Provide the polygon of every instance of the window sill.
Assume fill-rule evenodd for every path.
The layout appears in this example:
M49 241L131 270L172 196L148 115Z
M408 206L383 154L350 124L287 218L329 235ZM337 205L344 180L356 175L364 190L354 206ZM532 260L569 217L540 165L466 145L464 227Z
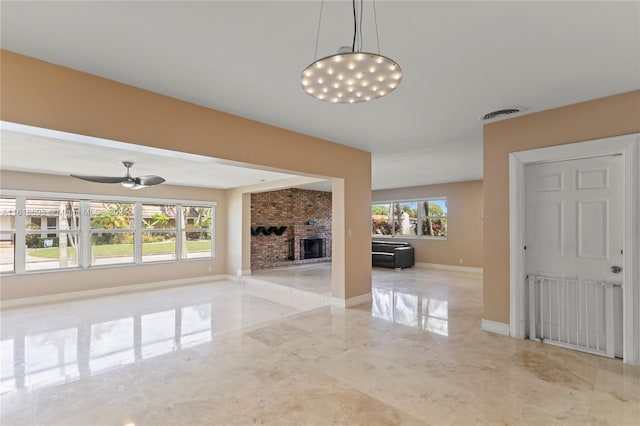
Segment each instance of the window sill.
M34 270L17 273L14 271L6 271L0 272L1 277L17 276L46 274L59 272L82 271L100 270L122 268L126 267L145 266L163 264L176 264L200 261L210 261L216 259L215 255L209 257L193 258L189 259L173 260L145 261L147 262L137 263L131 262L115 264L96 265L92 265L83 268L79 266L63 268L47 269Z
M448 237L428 236L400 236L378 235L372 235L371 238L374 239L398 239L421 240L447 240Z

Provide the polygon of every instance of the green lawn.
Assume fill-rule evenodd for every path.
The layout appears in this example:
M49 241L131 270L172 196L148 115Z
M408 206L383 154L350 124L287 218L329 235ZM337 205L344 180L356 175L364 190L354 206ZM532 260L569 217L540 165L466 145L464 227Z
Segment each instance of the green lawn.
M133 256L133 244L113 244L111 245L101 245L93 246L92 251L92 255L97 258L104 257ZM160 242L158 243L146 243L142 245L143 255L168 254L175 252L175 242ZM59 258L59 247L50 248L32 249L27 254L34 257L51 258ZM208 241L187 241L187 251L192 253L195 252L209 251L212 244ZM75 258L75 248L68 247L66 255L70 258Z

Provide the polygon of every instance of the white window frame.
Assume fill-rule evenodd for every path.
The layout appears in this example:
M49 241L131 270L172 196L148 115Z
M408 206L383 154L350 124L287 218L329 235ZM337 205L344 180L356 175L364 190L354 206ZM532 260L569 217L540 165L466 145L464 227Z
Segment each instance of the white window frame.
M419 208L418 220L420 225L420 231L422 234L422 221L426 219L431 219L433 220L442 219L446 220L447 226L447 231L445 236L431 236L423 235L424 238L437 239L447 239L448 235L448 201L447 197L431 197L420 200L419 203L434 201L444 201L446 206L446 212L445 216L430 216L427 211L427 216L423 216Z
M147 202L140 202L141 213L142 211L142 205L160 205L175 206L175 216L174 221L176 225L172 228L143 228L140 225L141 245L141 251L140 262L145 264L161 262L169 262L179 260L181 260L179 255L182 253L182 246L180 238L181 220L181 213L182 203ZM142 234L146 233L155 234L170 233L174 233L176 241L175 242L174 259L167 260L145 259L142 253ZM135 223L142 225L142 214L140 214L140 221ZM138 259L136 256L136 263L138 263Z
M187 216L181 213L176 220L176 225L180 219L181 230L178 236L177 244L180 244L179 250L177 246L177 253L182 260L192 260L205 258L207 257L195 257L190 259L186 257L187 253L182 245L183 240L182 237L182 233L185 233L185 242L187 241L186 237L186 233L201 232L208 232L210 235L212 252L214 252L213 235L213 225L215 222L215 209L208 205L200 203L196 204L189 204L183 203L180 207L180 211L185 207L191 208L192 207L200 207L211 208L210 215L211 213L211 226L208 228L187 228L188 223L182 223L182 218Z
M45 239L50 238L57 238L60 242L60 234L71 234L77 237L78 248L76 250L76 255L77 265L64 267L57 267L27 270L26 253L21 254L25 257L23 267L25 273L44 272L63 270L71 270L81 268L82 253L84 244L79 223L77 229L61 229L60 225L62 218L66 221L69 216L61 215L59 211L57 216L39 216L41 219L41 230L27 229L26 218L31 216L26 206L26 199L58 201L69 201L78 203L77 209L81 212L81 200L64 195L60 196L45 196L24 196L21 201L22 209L16 209L16 216L21 216L24 225L19 229L17 227L18 222L16 221L16 239L20 239L24 245L23 250L26 250L26 235L31 235L36 234ZM55 219L55 227L49 227L49 219ZM42 223L44 217L46 225L46 229L42 229ZM17 240L13 248L17 251Z
M122 267L136 265L210 260L216 258L215 238L216 234L216 210L217 202L204 200L188 200L136 197L130 197L90 194L60 193L0 189L0 196L7 198L16 198L15 229L3 231L3 234L14 234L14 270L1 273L4 276L75 270ZM79 234L78 267L60 268L26 271L26 251L25 236L28 232L26 228L26 216L17 212L25 212L25 199L71 200L80 202L79 231L65 231ZM91 265L91 233L105 233L113 230L92 230L90 224L91 217L89 211L91 202L118 202L134 204L134 263ZM176 253L174 259L158 261L142 261L142 204L159 204L176 205L176 228L170 232L176 232ZM182 243L180 238L183 227L180 210L184 206L199 206L211 208L211 227L205 231L210 232L211 244L211 254L205 257L189 258L182 258ZM61 233L59 229L51 232ZM114 230L115 232L130 230Z
M414 239L423 239L446 240L448 237L448 226L447 229L447 235L443 236L438 236L422 235L422 221L427 218L434 219L446 219L448 224L448 197L444 196L433 197L408 199L402 200L389 200L373 201L371 204L372 207L376 205L387 204L389 205L389 211L388 216L390 220L392 233L391 235L381 235L373 233L373 218L371 218L371 226L370 226L372 238L391 238ZM394 213L396 204L403 204L405 203L417 203L417 222L416 227L417 235L404 235L395 232L396 222L395 215ZM434 201L441 201L444 200L447 206L447 211L445 216L425 216L422 212L420 205L421 203Z
M135 242L136 222L136 217L135 213L136 209L136 203L133 201L116 201L109 199L94 199L90 200L83 200L81 206L81 211L88 213L80 216L82 217L86 217L86 228L83 228L89 230L86 242L87 251L85 250L86 254L83 265L94 268L99 267L105 267L118 265L122 266L136 264L136 246ZM133 245L132 261L128 262L104 264L99 265L92 262L93 256L93 250L92 237L97 234L132 234L134 238ZM134 221L133 228L104 229L94 228L91 227L91 220L93 217L91 210L91 203L101 203L105 204L110 203L119 203L117 202L130 204L133 206L134 214Z
M5 275L10 275L15 274L16 268L16 251L15 247L16 241L16 230L15 228L16 224L14 218L14 227L6 229L0 231L0 235L8 235L10 240L13 241L14 247L14 254L13 269L10 271L0 271L0 274ZM17 203L15 196L11 196L3 194L3 198L12 199L15 201L16 205L14 206L13 215L9 214L4 214L8 212L5 212L0 213L5 216L12 217L16 218ZM4 238L0 238L0 240L5 240Z

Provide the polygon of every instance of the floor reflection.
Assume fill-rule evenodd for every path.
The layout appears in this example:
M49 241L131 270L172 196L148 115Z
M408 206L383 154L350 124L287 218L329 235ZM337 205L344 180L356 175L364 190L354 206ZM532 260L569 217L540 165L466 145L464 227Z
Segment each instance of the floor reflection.
M420 298L417 295L405 293L393 289L373 287L372 292L373 301L372 306L372 316L404 325L422 329L426 331L446 336L448 336L448 301L425 297Z
M17 329L13 336L0 341L0 349L2 358L0 392L5 393L25 388L34 389L60 384L106 371L139 361L207 342L212 340L212 314L211 303L178 307L161 311L134 315L103 322L81 324L77 326L34 333L22 333Z

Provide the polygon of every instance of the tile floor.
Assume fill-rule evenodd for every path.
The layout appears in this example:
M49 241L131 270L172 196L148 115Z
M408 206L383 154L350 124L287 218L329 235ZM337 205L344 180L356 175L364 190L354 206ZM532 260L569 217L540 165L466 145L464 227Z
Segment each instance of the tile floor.
M482 287L481 275L414 268L401 271L374 269L373 304L345 310L328 306L297 306L293 300L274 301L266 288L255 289L229 281L2 311L1 425L238 425L255 424L286 425L443 425L506 424L521 425L584 424L640 425L640 368L600 357L480 331ZM318 275L326 273L326 266L319 266ZM307 270L300 279L309 279Z
M267 282L296 289L326 296L331 296L331 263L319 263L315 264L305 265L287 268L280 268L256 270L252 272L252 277Z

